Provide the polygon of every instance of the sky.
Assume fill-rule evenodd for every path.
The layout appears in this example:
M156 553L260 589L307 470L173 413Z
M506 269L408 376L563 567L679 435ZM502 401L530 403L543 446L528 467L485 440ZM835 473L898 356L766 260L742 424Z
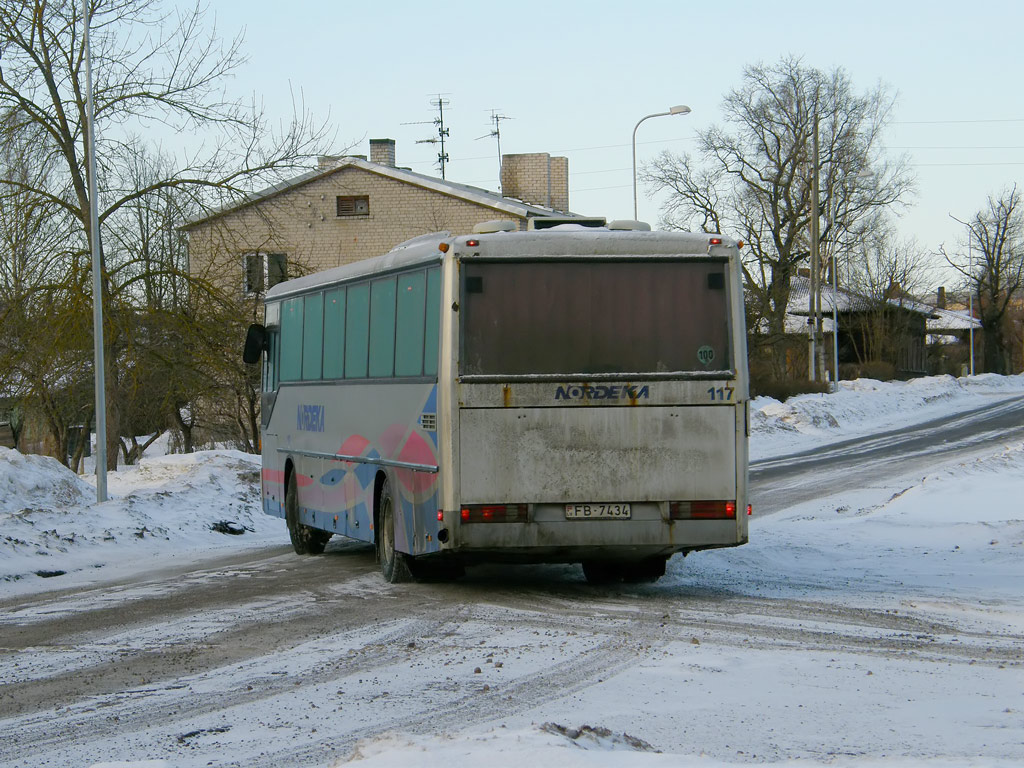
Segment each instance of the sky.
M1024 524L1018 506L1005 503L1024 494L1024 443L988 436L974 455L938 461L925 472L895 474L854 490L821 494L788 509L752 518L748 545L673 558L658 584L599 590L582 611L571 606L588 598L564 590L583 579L578 566L543 566L555 593L533 583L510 623L507 604L485 600L426 627L383 615L355 629L320 619L317 637L274 651L74 698L53 710L0 716L0 733L19 733L21 742L0 739L0 766L75 765L109 768L198 768L230 760L252 765L281 749L307 757L293 764L378 767L474 765L513 768L526 764L567 768L715 768L765 762L783 768L1008 768L1024 760L1023 669L1016 660L1023 626ZM91 485L51 459L0 448L0 596L25 598L0 613L0 628L12 631L62 614L104 613L114 601L130 616L132 603L227 573L254 576L214 558L262 549L272 570L288 540L282 520L261 513L254 481L260 458L227 450L163 456L160 441L140 465L112 473L110 501L96 505ZM846 381L837 393L752 401L752 456L769 457L955 413L1024 394L1024 376L931 377L904 382ZM230 628L259 615L272 623L324 606L312 597L288 594L199 607L185 617L153 624L99 623L87 634L0 654L0 681L46 683L57 674L118 661L131 671L133 657L232 638ZM531 681L594 656L606 663L607 626L631 621L628 665L610 664L600 676L583 663L584 680L560 694L520 700ZM385 584L368 557L366 574L340 576L330 590L365 607L369 594L386 599L414 586ZM326 764L307 755L323 740L344 742L361 739L351 754ZM444 706L449 696L466 725L425 726L422 711ZM644 635L647 602L672 612L675 628ZM560 616L538 640L536 616L554 606L567 609L573 629ZM160 570L189 562L197 568L186 580L161 579ZM470 716L457 706L486 682ZM245 532L231 537L210 529L226 520ZM865 613L903 616L900 629ZM919 646L898 639L908 626L917 628ZM268 684L279 674L295 678L296 687ZM196 707L197 697L225 703L220 708ZM403 630L425 632L405 648ZM507 572L499 592L517 589Z
M220 34L228 38L243 30L248 61L228 85L231 95L262 97L269 116L286 120L296 99L337 131L335 150L367 155L369 138L395 138L398 165L436 175L437 145L418 142L436 137L437 97L445 100L447 179L495 190L498 186L498 155L491 114L499 113L502 153L544 152L569 157L571 209L580 214L632 219L632 132L640 118L685 103L693 113L647 120L637 131L638 165L662 151L694 152L696 131L721 123L722 96L741 84L744 67L793 55L820 69L845 68L859 92L883 82L898 98L884 143L891 154L907 153L918 178L918 193L899 223L901 237L914 237L926 250L957 249L964 229L949 216L965 219L984 206L987 197L1024 180L1024 94L1018 32L1024 25L1024 4L1008 0L852 3L658 0L521 2L512 6L469 1L358 3L306 0L287 5L263 0L219 0L209 5ZM640 185L639 218L657 224L661 200L650 198Z

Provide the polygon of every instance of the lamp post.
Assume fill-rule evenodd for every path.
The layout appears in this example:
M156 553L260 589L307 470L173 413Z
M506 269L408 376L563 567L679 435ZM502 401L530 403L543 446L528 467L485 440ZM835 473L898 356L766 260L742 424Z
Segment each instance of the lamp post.
M636 151L636 134L640 124L649 119L662 116L690 114L691 110L690 107L685 105L672 106L667 112L661 112L648 115L639 120L634 128L632 136L633 187L634 207L634 219L638 219L637 178Z
M100 241L95 143L94 109L92 79L91 52L89 38L90 16L88 0L83 0L83 44L85 55L87 131L84 138L86 143L88 187L90 213L89 226L93 282L93 310L95 409L97 443L95 463L97 502L107 501L107 475L105 365L103 340L102 277L102 259Z

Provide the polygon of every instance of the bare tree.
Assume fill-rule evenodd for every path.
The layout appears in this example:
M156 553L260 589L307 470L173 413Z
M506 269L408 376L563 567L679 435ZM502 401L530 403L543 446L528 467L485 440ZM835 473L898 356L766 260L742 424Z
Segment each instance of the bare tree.
M68 246L72 225L65 213L33 188L46 184L55 170L41 151L40 131L17 129L17 120L9 111L0 121L0 177L14 182L0 182L0 369L0 393L11 400L20 414L28 413L37 433L36 450L50 450L61 462L68 463L68 445L74 428L89 420L89 391L82 385L90 373L87 354L87 317L78 312L86 306L81 302L83 273ZM40 431L50 439L48 444L38 441Z
M785 58L773 65L747 67L741 86L726 95L723 105L726 127L714 126L698 135L700 163L665 152L645 168L642 176L652 190L670 192L663 209L663 225L672 229L732 230L749 245L744 263L746 289L753 306L754 328L767 346L780 352L774 358L775 376L783 375L784 357L777 342L783 337L792 279L808 260L812 178L816 171L820 181L822 264L883 211L903 201L914 185L905 160L887 161L880 145L880 135L889 117L894 99L882 85L862 94L856 93L848 75L841 68L827 73L804 65L799 58ZM814 167L811 150L816 123L820 146L818 168ZM870 178L861 172L870 168Z
M1020 193L1015 185L997 197L989 196L986 207L978 211L969 221L960 221L967 229L966 241L967 253L950 254L941 249L946 261L965 278L968 290L975 295L978 315L984 334L984 371L1003 374L1009 373L1011 353L1008 345L1014 334L1012 323L1012 301L1021 297L1021 290L1024 283L1024 211L1022 211Z
M227 97L224 81L242 62L239 37L224 44L213 29L205 29L202 6L165 11L157 0L89 0L97 145L96 150L99 201L89 200L85 146L86 108L82 5L81 0L0 0L0 111L10 116L10 131L38 137L39 162L51 172L41 175L3 174L0 187L24 193L74 222L64 247L88 254L91 245L90 210L96 204L101 228L123 215L139 215L144 202L171 189L204 205L214 205L242 194L251 184L275 179L321 151L326 132L299 108L290 122L279 129L270 124L259 105ZM104 304L107 317L108 463L116 469L119 428L116 394L122 375L114 368L122 359L123 323L131 323L139 272L147 270L148 246L133 248L117 242L104 255ZM137 162L162 136L182 141L179 155L160 166L157 176L140 180Z

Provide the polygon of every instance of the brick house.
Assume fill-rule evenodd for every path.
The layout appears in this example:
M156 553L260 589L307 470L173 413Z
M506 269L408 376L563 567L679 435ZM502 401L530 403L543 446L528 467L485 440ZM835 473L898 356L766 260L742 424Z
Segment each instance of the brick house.
M370 161L360 156L320 157L319 167L253 195L239 203L184 225L188 235L191 274L209 278L225 289L233 282L246 295L258 297L265 289L289 277L320 271L387 252L394 246L419 234L447 230L457 234L470 234L477 223L495 219L514 220L525 230L530 219L540 217L578 217L568 211L568 160L563 157L552 157L545 153L504 155L502 170L503 195L417 173L395 165L395 142L390 139L370 140Z

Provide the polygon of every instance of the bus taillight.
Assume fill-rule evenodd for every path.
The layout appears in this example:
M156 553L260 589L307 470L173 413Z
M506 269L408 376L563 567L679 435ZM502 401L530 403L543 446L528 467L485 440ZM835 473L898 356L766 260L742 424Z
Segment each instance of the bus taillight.
M684 519L735 519L737 506L735 501L686 501L670 502L670 518L675 520Z
M750 516L752 515L752 504L748 504L747 507L747 515Z
M462 506L461 511L461 522L466 523L493 522L527 522L528 516L528 508L526 504L508 504L506 505L478 505Z

